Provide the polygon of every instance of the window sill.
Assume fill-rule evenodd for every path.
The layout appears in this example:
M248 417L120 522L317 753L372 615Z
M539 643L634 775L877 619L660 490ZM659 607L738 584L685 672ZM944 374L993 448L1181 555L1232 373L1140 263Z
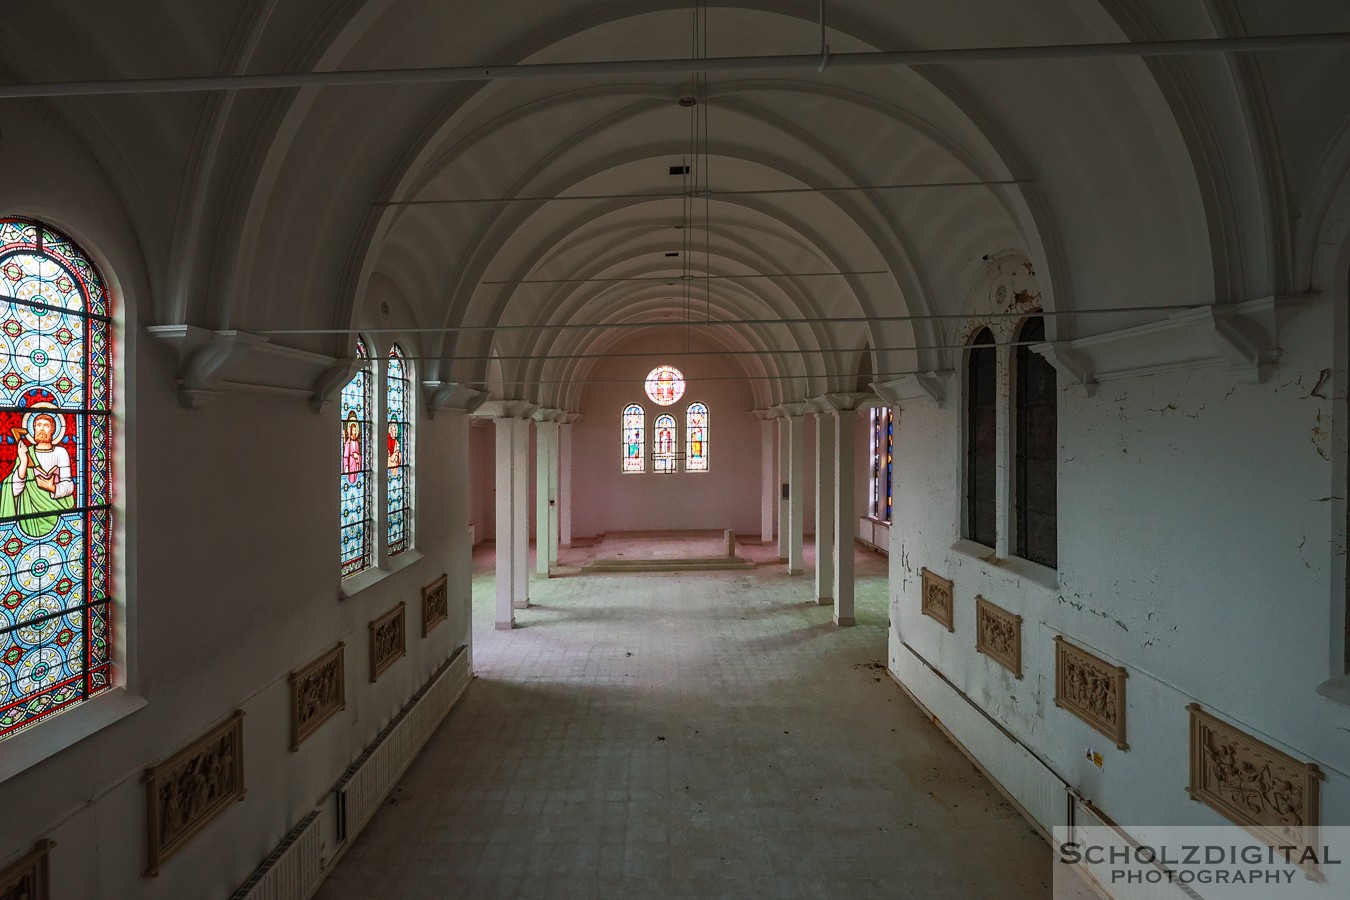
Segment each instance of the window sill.
M1058 571L1031 561L1016 557L1006 558L998 558L994 549L982 544L966 539L958 539L951 547L952 551L978 560L995 569L1029 581L1048 590L1055 591L1059 589Z
M39 763L146 706L147 700L120 687L114 687L74 707L5 740L0 758L0 783Z
M417 549L408 549L383 566L369 569L342 580L339 589L339 600L346 600L376 585L388 577L413 565L424 557Z
M1317 693L1332 701L1343 705L1350 706L1350 674L1329 679L1318 685L1316 689Z

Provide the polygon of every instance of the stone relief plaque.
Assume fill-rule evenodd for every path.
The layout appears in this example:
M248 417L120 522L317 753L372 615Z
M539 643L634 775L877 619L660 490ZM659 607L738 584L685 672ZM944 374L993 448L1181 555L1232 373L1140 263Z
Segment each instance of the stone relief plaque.
M938 575L925 567L921 571L922 576L921 589L921 612L945 626L949 632L954 632L954 619L953 582Z
M976 650L1005 667L1018 679L1022 679L1022 617L1006 610L977 595L976 600Z
M369 623L370 635L370 683L376 682L378 676L406 654L405 608L407 603L400 602L397 606Z
M1315 846L1320 818L1320 781L1324 775L1316 764L1303 762L1211 715L1193 703L1187 706L1190 713L1190 781L1187 793L1272 846Z
M1114 741L1119 749L1126 750L1126 698L1125 691L1127 672L1123 667L1113 665L1057 635L1055 665L1055 705L1072 713L1092 727Z
M437 579L422 588L422 637L426 638L436 626L445 621L448 616L448 581L447 574L443 574Z
M34 848L0 873L0 900L50 900L49 869L48 855L55 842L46 839L37 841Z
M291 751L298 751L300 744L326 721L345 707L345 643L339 642L335 647L312 662L290 673L291 713Z
M148 768L145 773L147 792L147 878L158 875L160 866L232 803L244 798L242 723L244 713L240 709L224 722L161 764Z

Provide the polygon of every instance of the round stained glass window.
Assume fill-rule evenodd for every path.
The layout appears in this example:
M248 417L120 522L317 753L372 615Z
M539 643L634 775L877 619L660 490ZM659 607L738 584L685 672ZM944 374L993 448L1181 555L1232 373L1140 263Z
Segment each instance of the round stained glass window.
M645 383L646 394L655 403L661 406L668 406L677 402L684 394L686 385L683 374L678 370L670 366L662 365L652 370L647 377Z

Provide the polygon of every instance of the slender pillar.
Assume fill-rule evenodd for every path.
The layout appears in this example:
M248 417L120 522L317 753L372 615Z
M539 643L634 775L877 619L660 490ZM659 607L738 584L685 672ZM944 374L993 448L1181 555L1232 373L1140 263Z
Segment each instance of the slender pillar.
M788 575L804 575L804 512L805 490L805 453L804 434L805 416L799 411L787 418L789 438L788 475L789 489L788 512Z
M528 487L529 419L512 419L511 431L512 479L510 487L511 506L508 518L511 524L512 583L512 604L515 609L529 608L528 557L529 532Z
M788 562L788 540L790 516L789 497L789 425L786 417L781 417L777 419L778 431L778 451L777 455L778 467L778 520L777 553L779 561Z
M854 577L855 489L854 477L857 423L855 410L850 409L835 411L835 539L834 565L835 571L834 596L834 623L840 626L855 625L854 596Z
M765 418L760 421L761 431L761 540L764 545L770 545L774 539L774 515L778 493L775 460L775 439L774 424L772 420Z
M516 559L513 526L516 520L513 509L515 479L514 472L516 457L514 444L516 419L498 417L493 421L495 432L495 454L496 516L495 539L496 567L496 629L509 630L514 627L513 603L515 586L517 581L514 569Z
M827 412L820 412L815 416L816 432L816 479L815 546L816 562L815 585L817 599L820 605L830 605L834 599L835 487L835 471L834 460L835 442L834 429L836 422L835 417Z
M536 464L535 468L536 484L536 570L538 574L548 577L551 558L555 558L554 543L554 513L556 509L556 485L555 474L556 458L554 447L557 436L558 423L541 419L536 424ZM547 416L550 411L540 410L535 416Z
M572 539L572 421L562 423L559 430L559 489L558 493L559 541L561 547L570 548ZM568 413L569 418L576 415Z
M560 512L560 462L561 426L556 420L552 425L549 441L550 454L549 465L549 530L548 559L550 567L558 563Z
M426 384L426 424L443 439L444 463L464 476L447 479L442 501L445 519L450 526L447 566L448 613L450 620L449 634L441 636L455 646L472 634L471 611L472 542L469 536L471 486L486 473L473 471L469 441L470 427L470 410L476 409L485 398L483 393L456 383L435 382ZM473 641L469 641L470 664Z

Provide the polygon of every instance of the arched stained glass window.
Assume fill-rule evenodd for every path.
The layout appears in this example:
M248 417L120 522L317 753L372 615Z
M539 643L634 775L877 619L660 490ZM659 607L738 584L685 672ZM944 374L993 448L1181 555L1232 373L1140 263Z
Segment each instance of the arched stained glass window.
M344 578L365 570L373 564L372 542L373 533L372 441L373 377L369 353L364 340L357 337L356 354L362 365L341 392L341 472L340 476L341 574Z
M111 686L111 379L111 310L107 292L96 266L70 238L39 222L0 218L0 438L0 672L0 739L81 702Z
M669 414L663 414L654 421L653 440L653 471L659 473L673 473L676 469L677 425L675 418Z
M1020 331L1016 355L1017 383L1015 484L1016 552L1018 556L1054 568L1057 564L1057 445L1056 370L1045 358L1031 351L1027 343L1045 341L1044 319L1039 316L1027 321Z
M709 416L707 406L699 401L689 405L686 411L686 446L687 452L685 470L691 472L709 471L708 444Z
M390 351L386 376L387 511L388 553L391 557L410 547L412 520L412 412L410 384L405 356L396 343Z
M622 434L623 446L623 455L622 472L627 473L645 473L645 410L637 404L631 404L623 410Z
M967 372L966 497L967 504L966 537L988 547L996 547L996 524L997 412L996 395L997 379L997 353L993 336L985 327L975 336L968 354Z

